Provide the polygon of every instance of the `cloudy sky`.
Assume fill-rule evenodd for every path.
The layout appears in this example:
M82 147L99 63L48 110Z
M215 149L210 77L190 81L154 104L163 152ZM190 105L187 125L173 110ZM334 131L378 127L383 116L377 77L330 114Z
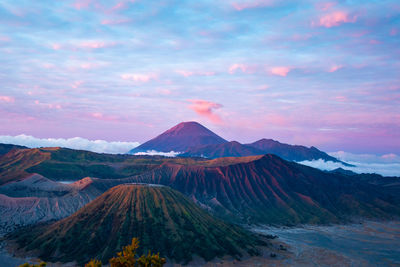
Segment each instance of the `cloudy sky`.
M0 0L0 135L14 136L23 134L37 138L70 138L79 137L84 139L140 143L182 121L196 120L227 139L248 142L266 137L293 144L313 145L323 150L384 155L400 153L400 6L399 0L364 1L359 0L343 1L213 0L190 1L176 0L145 1L141 0L90 0L62 1Z

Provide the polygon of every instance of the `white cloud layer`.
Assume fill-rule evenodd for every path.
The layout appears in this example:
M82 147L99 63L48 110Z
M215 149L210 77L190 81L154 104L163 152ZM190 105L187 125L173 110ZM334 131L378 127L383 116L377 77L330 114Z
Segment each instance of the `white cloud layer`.
M140 144L137 142L127 142L113 141L109 142L104 140L89 140L84 138L78 137L70 138L66 139L60 138L57 139L53 138L36 138L32 136L22 134L17 136L8 136L6 135L0 136L0 143L12 144L25 146L30 148L47 147L61 147L75 149L85 150L99 153L122 154L126 153Z
M145 152L138 152L133 155L147 155L152 156L156 155L168 157L175 157L181 153L182 152L169 151L171 152L161 152L153 150L149 150Z
M358 173L375 173L380 174L384 176L400 176L400 156L395 154L386 154L381 156L377 155L369 154L355 154L347 152L342 151L334 152L328 154L350 164L355 165L355 167L349 167L337 162L328 161L326 162L323 160L303 161L299 163L316 168L323 170L332 170L340 167L341 168L352 171Z
M341 151L337 151L339 152L333 152L327 153L330 155L342 161L347 162L352 162L373 163L400 163L400 156L393 153L381 155L382 156L371 154L355 154L347 152Z

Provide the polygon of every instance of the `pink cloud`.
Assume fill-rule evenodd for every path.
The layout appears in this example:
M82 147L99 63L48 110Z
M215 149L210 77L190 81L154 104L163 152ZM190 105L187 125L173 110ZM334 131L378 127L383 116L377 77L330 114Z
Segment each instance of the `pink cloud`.
M134 3L137 1L135 0L126 0L128 1L123 1L119 2L112 7L111 10L112 11L116 11L126 9L128 8L130 3Z
M211 121L215 123L222 123L222 120L217 114L213 113L214 110L223 107L222 105L217 103L204 100L196 99L198 100L187 100L192 103L189 107L190 109L194 111L199 115L207 118Z
M249 67L243 64L236 63L232 65L229 68L229 73L232 74L236 72L237 70L241 70L244 74L245 73L249 71Z
M92 112L94 113L89 113L89 117L93 118L97 120L106 121L117 121L120 119L116 116L108 115L106 115L100 112Z
M185 77L189 77L194 75L194 72L191 71L179 70L175 72L179 73L177 74L180 74Z
M80 87L83 83L83 81L76 81L72 83L71 86L71 87L76 89L76 88Z
M340 25L344 23L352 23L356 22L357 16L351 17L346 13L348 12L340 11L336 11L324 15L321 17L317 23L313 23L313 25L322 26L328 28L335 27Z
M109 46L112 44L106 44L105 42L101 41L85 41L78 44L77 45L78 47L83 48L94 49L103 48L107 46Z
M294 41L305 41L311 38L312 36L313 38L313 35L309 33L307 34L294 34L291 39Z
M92 1L93 0L78 0L73 3L74 8L80 10L86 8L88 8L90 5Z
M164 96L169 95L173 94L172 93L171 90L167 89L157 89L157 93L160 95L166 95Z
M281 66L277 66L279 67L274 67L270 68L269 72L274 75L285 77L291 70L291 68L289 67Z
M261 121L262 121L262 123L261 127L265 127L266 124L267 125L283 126L287 126L290 124L288 118L285 117L285 116L278 114L268 114L268 115L264 117ZM263 124L264 126L262 126Z
M390 154L385 154L381 156L381 158L386 159L397 159L399 156L393 153L388 153Z
M66 50L87 49L97 49L111 47L116 45L118 43L114 42L109 42L98 40L85 40L87 41L73 42L72 42L64 44L55 43L51 45L52 49L56 50L60 50L62 49Z
M91 69L98 68L107 64L103 64L91 62L85 62L80 64L80 68L85 69Z
M329 70L329 72L334 72L338 70L343 68L343 66L341 65L333 65Z
M334 97L334 99L340 102L344 102L348 101L348 98L345 96L338 96Z
M316 4L316 8L319 10L326 11L330 9L338 3L334 2L324 2L322 3L318 3Z
M0 36L0 41L5 42L9 42L11 39L7 36Z
M54 44L52 44L52 48L55 50L60 50L61 49L61 45L56 43Z
M47 103L42 103L38 100L36 100L34 101L35 105L40 105L38 106L44 107L50 109L60 109L63 107L59 104Z
M51 63L44 63L43 62L42 67L46 69L51 69L55 67L55 65Z
M104 19L106 20L102 20L101 24L104 25L115 25L128 23L132 20L130 19Z
M137 73L133 74L123 74L122 73L121 78L125 80L129 80L137 82L141 82L145 83L150 81L153 80L157 79L157 75L153 73L146 74L142 74Z
M392 36L396 36L398 33L399 32L398 29L394 28L392 28L390 32L391 37Z
M0 101L4 102L11 103L15 102L15 98L10 96L6 96L0 95Z
M348 35L355 38L359 38L363 36L364 36L369 33L369 31L364 30L360 31L357 31L350 34Z
M86 8L88 8L91 2L91 0L77 0L79 1L75 1L73 5L75 8L76 9L80 10Z
M255 8L271 6L275 3L275 0L244 0L240 1L236 1L230 5L234 6L232 7L238 11L242 11L242 10Z
M124 1L120 2L113 6L111 10L117 10L124 9L126 6L126 2L122 2Z
M379 44L381 44L381 41L376 40L372 39L374 40L370 40L369 43L374 45Z
M182 70L178 70L177 73L185 77L196 76L212 76L216 74L215 72L207 71L190 71Z
M94 112L96 113L91 113L91 116L95 118L103 118L103 114L99 112Z

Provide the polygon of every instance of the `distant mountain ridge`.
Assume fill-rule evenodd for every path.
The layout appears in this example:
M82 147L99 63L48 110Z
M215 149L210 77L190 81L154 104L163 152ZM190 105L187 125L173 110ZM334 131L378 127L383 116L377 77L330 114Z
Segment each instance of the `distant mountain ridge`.
M4 144L0 143L0 158L3 155L7 154L10 151L14 149L27 149L28 147L18 145L10 144Z
M250 144L242 144L236 141L229 142L222 138L203 126L196 122L182 122L154 138L133 149L129 153L134 154L138 152L144 152L152 150L162 152L171 152L169 151L182 152L179 156L188 157L201 157L210 158L251 156L255 155L274 154L284 159L291 161L295 161L316 160L321 159L325 161L342 162L315 147L308 147L297 145L292 145L281 143L272 139L262 139Z
M236 141L227 142L222 144L191 147L179 156L198 157L203 157L213 159L223 157L238 157L258 155L263 155L267 153L257 148L251 147L252 146L243 145Z
M316 147L312 146L309 148L304 146L298 145L292 145L281 143L278 141L271 139L265 139L265 138L252 143L246 145L260 150L265 152L269 154L274 154L279 156L287 160L294 161L314 160L321 159L328 161L339 162L339 160L331 156L324 152L317 149Z

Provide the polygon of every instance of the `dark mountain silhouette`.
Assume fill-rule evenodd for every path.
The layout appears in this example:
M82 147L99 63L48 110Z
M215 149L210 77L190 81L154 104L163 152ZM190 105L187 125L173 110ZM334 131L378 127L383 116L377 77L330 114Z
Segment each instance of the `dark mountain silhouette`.
M358 174L350 170L344 169L340 167L329 171L328 172L339 174L340 174L351 176L356 175Z
M313 160L322 159L326 161L340 162L337 159L319 150L313 146L309 148L304 146L298 145L292 145L281 143L277 141L270 139L262 139L252 143L246 145L255 148L264 152L264 154L274 154L284 159L291 161L296 161Z
M304 146L284 144L270 139L263 139L253 143L245 145L235 141L220 144L199 146L191 147L179 156L188 157L203 157L211 159L222 157L239 157L255 155L274 154L286 160L293 161L315 160L320 159L328 161L340 162L347 166L352 166L352 165L342 162L331 156L313 147L308 148Z
M129 185L120 185L112 188L71 216L50 225L44 225L18 231L10 235L9 239L15 239L18 245L28 251L35 250L43 260L69 262L76 261L81 264L95 257L101 259L104 263L125 245L129 244L132 237L138 237L140 242L139 254L145 253L149 250L154 251L159 251L161 255L178 262L187 262L191 260L193 255L198 255L208 261L218 256L231 255L238 258L245 254L253 255L258 253L257 246L266 244L251 233L243 229L214 218L182 194L167 187L156 185Z
M196 122L183 122L179 124L166 131L160 135L146 142L134 149L130 151L130 153L143 152L150 150L165 152L175 151L178 152L182 152L188 149L189 147L196 146L212 144L220 144L228 142L222 138L200 124Z
M225 157L241 157L246 156L261 155L266 154L265 152L256 148L249 146L243 145L236 141L227 142L222 144L218 144L201 146L192 147L188 149L182 154L179 156L188 157L186 156L197 157L203 157L212 159L216 158Z

